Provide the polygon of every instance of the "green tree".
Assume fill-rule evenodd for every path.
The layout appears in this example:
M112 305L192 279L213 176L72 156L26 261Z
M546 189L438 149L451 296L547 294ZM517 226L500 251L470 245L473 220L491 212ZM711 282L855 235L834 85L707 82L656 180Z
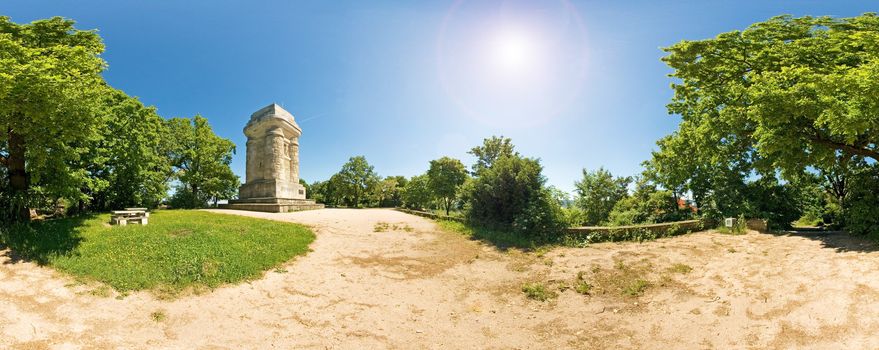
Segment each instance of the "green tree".
M476 157L476 163L474 163L472 167L474 175L477 175L486 169L491 167L494 162L501 157L506 156L518 156L518 153L514 151L514 146L512 143L510 138L506 138L502 136L493 136L483 140L483 144L480 146L473 147L468 153Z
M612 210L616 204L627 196L628 192L628 186L631 181L629 177L615 177L608 171L603 168L600 168L592 173L583 168L583 178L579 181L575 182L576 192L577 192L576 205L583 211L585 222L580 223L586 225L597 225L607 221Z
M748 180L753 177L774 179L778 170L785 180L793 181L811 168L826 174L844 174L846 166L858 157L876 159L879 154L879 101L875 97L879 91L879 80L874 78L879 69L879 17L869 13L857 17L836 19L828 17L776 17L743 30L723 33L709 40L683 41L665 49L669 54L663 59L672 69L674 97L668 107L670 113L680 115L682 120L676 132L659 141L659 149L648 164L662 185L675 191L690 190L700 208L709 216L731 216L756 210L755 198L763 192L775 187ZM836 191L839 204L844 198L845 187L840 178L828 178L828 188ZM773 213L793 213L800 209L788 202L788 207L772 209Z
M176 170L177 179L180 183L172 199L172 205L186 208L203 207L210 201L214 202L222 198L231 198L235 195L240 184L237 176L231 170L230 165L235 149L234 143L215 134L205 118L198 115L193 118L175 118L168 120L170 139L175 141L170 153L171 161Z
M713 147L695 150L699 152L710 152L729 143L740 143L743 150L749 153L757 167L776 167L787 173L797 173L807 166L828 166L834 163L839 153L851 156L857 155L879 160L879 124L879 79L874 79L879 72L879 17L871 13L857 17L836 19L828 17L776 17L764 22L754 24L745 30L723 33L712 39L681 42L665 49L669 54L663 59L674 71L671 76L680 80L673 84L674 97L668 111L683 117L679 137L702 138Z
M350 157L348 162L343 165L338 175L343 187L342 189L344 196L350 200L349 205L359 207L369 191L378 183L378 176L373 167L369 164L364 156Z
M323 203L328 205L325 200L326 187L327 181L316 181L311 183L309 187L309 191L307 193L307 199L312 199L319 203Z
M312 199L312 194L310 193L312 189L311 190L311 185L306 181L304 179L300 178L299 180L299 184L303 186L306 192L306 199Z
M80 189L89 185L87 173L81 169L71 169L69 163L74 162L87 151L81 144L98 137L100 97L107 92L101 75L107 64L98 56L105 50L101 38L93 31L76 30L73 21L57 17L21 25L11 22L10 17L0 16L0 131L0 163L7 178L8 201L4 201L7 213L12 212L15 218L27 220L28 199L37 192L58 197L63 196L77 198L83 196Z
M790 228L792 223L802 216L804 207L803 202L800 198L802 189L797 187L793 182L781 183L775 176L764 176L748 183L744 197L747 198L744 214L747 217L754 217L767 219L771 229L785 229Z
M339 174L334 174L331 178L325 181L319 181L312 183L311 188L312 198L319 202L331 207L334 207L344 203L344 188L345 186Z
M392 207L398 205L395 199L400 197L400 192L402 191L402 187L399 182L399 176L389 176L378 182L374 187L373 195L375 196L377 207Z
M389 206L395 207L399 207L403 205L403 195L405 188L408 183L408 179L404 176L396 176L391 176L386 179L393 179L396 184L396 186L394 190L391 194L390 198L388 198L389 202Z
M143 106L136 98L130 97L115 89L104 98L107 116L100 139L89 147L91 156L84 158L86 167L94 178L105 182L106 186L101 190L93 192L92 210L108 210L134 206L155 207L164 199L168 191L168 182L173 174L170 161L167 155L171 145L165 120L157 114L155 108Z
M430 167L427 173L428 181L428 185L434 197L441 201L446 212L449 216L450 209L457 197L459 188L464 183L467 178L467 173L466 169L460 160L448 157L443 157L439 159L430 161Z
M430 190L428 178L426 174L413 176L407 183L403 189L402 194L403 205L408 208L418 210L425 209L429 204L432 198L432 194Z

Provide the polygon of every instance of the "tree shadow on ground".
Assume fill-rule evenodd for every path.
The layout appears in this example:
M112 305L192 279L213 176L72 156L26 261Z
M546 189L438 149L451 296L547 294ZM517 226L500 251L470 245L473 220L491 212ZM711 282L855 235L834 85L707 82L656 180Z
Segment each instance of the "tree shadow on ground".
M66 255L77 247L82 242L81 229L85 221L94 218L98 214L89 214L69 218L55 219L27 224L15 224L5 229L0 232L0 250L4 250L1 255L8 258L2 264L13 264L21 262L33 262L39 265L45 265L49 263L52 257Z
M852 235L844 231L827 231L812 229L796 229L788 231L783 231L778 234L782 235L800 237L816 240L821 242L823 248L833 249L838 252L854 252L869 253L879 251L879 244L876 242L865 237Z
M466 225L466 229L469 234L469 239L481 242L502 251L506 251L510 249L517 249L523 251L532 251L542 246L553 243L539 240L531 237L525 237L516 234L508 229L494 228L476 225Z

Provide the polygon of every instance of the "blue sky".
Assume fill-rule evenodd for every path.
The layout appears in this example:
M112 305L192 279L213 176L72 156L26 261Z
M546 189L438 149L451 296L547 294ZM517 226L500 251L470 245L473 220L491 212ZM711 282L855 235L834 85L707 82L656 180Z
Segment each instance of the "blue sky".
M485 1L89 1L0 1L0 13L20 23L57 15L77 20L80 29L98 29L106 44L107 78L110 84L156 107L163 117L202 115L208 118L217 133L240 146L232 167L244 179L244 138L242 129L252 112L275 101L294 114L304 133L301 139L301 177L309 181L327 179L352 155L364 155L381 175L415 175L425 171L429 160L447 155L461 159L467 166L474 160L465 152L491 134L511 137L521 154L541 158L550 184L571 192L583 168L594 169L603 166L618 175L636 175L658 139L676 129L677 119L667 114L665 106L672 94L660 48L684 39L703 39L781 14L849 16L879 10L878 1Z

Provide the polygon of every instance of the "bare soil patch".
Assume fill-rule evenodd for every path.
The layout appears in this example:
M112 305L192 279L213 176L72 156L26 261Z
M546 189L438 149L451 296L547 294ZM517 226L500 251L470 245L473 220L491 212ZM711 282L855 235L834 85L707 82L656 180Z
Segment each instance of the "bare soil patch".
M144 291L122 296L99 285L82 285L55 271L11 259L7 251L0 254L0 309L0 348L27 349L201 348L206 349L282 348L349 349L372 348L411 349L669 348L674 349L879 348L879 252L874 244L840 234L769 235L752 232L738 237L706 232L642 243L603 243L584 248L558 248L539 252L503 251L439 229L430 220L390 210L372 209L356 210L328 209L284 214L226 211L222 212L302 223L313 227L317 237L311 252L265 274L263 279L164 301ZM528 298L522 289L526 284L539 290L555 294L544 302Z

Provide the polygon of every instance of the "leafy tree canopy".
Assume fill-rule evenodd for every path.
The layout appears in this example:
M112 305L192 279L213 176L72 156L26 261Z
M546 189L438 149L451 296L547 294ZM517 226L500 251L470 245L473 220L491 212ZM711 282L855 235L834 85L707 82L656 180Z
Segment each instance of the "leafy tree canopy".
M101 38L93 31L76 30L73 21L57 17L21 25L11 22L10 17L0 16L0 146L0 162L9 178L8 185L14 196L31 196L37 192L50 195L80 196L79 188L91 186L86 170L70 167L88 150L83 145L99 136L101 97L108 91L101 75L107 64L98 56L105 50Z
M678 131L660 142L660 156L668 162L656 164L661 168L674 168L673 162L683 162L687 155L694 155L703 164L732 163L731 167L753 168L765 174L780 168L789 178L810 166L828 167L836 163L838 154L879 159L879 80L879 16L869 13L858 17L846 18L780 16L751 26L745 30L723 33L712 39L680 42L665 49L668 55L662 59L672 68L674 97L668 107L670 113L681 115L682 121ZM671 183L678 182L690 172L667 171L664 175ZM714 158L729 159L721 162Z
M375 171L373 166L369 164L364 156L356 156L350 158L342 167L339 173L339 180L342 185L340 189L345 197L349 198L351 202L348 204L356 207L360 206L362 202L365 198L365 194L377 184L379 180L378 175Z
M439 159L430 161L430 167L427 173L429 187L434 196L442 202L448 216L450 208L456 199L458 194L459 187L464 184L467 177L467 172L460 160L448 157L443 157Z
M411 209L424 209L429 205L432 199L432 194L430 190L428 178L426 174L413 176L404 187L402 195L404 206Z
M518 153L514 151L514 146L512 143L510 138L506 138L502 136L492 136L492 137L484 139L483 144L484 145L473 147L468 153L476 157L476 163L472 164L473 173L478 174L484 170L492 166L493 163L502 156L518 156Z
M198 115L193 118L173 118L168 121L168 125L170 136L175 142L170 151L170 159L177 173L177 178L180 184L171 203L178 207L202 207L212 200L223 198L231 198L235 195L240 184L237 176L232 171L229 165L235 150L234 143L215 134L205 118Z
M599 168L598 170L590 172L583 168L583 178L575 183L577 195L576 204L584 213L584 225L597 225L606 222L610 214L616 203L627 196L628 192L628 186L631 181L630 177L615 177L608 171L603 168Z

